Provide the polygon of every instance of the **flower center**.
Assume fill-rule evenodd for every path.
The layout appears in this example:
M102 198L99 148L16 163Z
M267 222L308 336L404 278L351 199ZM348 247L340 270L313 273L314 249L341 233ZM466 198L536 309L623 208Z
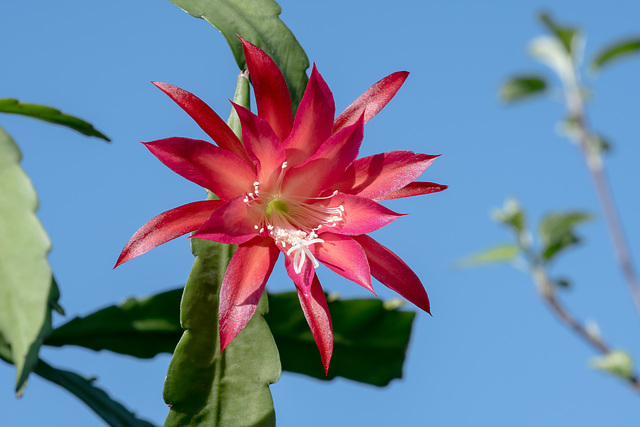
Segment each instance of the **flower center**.
M295 273L300 274L307 257L315 268L320 265L309 248L312 244L325 242L315 233L323 227L333 227L343 220L344 209L342 205L335 207L328 207L333 197L337 191L329 196L311 198L282 194L282 182L286 165L285 161L273 192L259 190L260 183L254 183L254 193L248 193L243 201L253 209L258 209L260 213L259 223L253 226L259 234L272 237L276 244L287 250L286 255L294 255L293 264Z

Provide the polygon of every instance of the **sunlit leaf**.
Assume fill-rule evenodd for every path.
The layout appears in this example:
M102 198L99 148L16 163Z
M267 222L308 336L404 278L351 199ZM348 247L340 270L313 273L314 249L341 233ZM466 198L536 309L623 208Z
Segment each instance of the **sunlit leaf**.
M506 262L510 262L517 258L521 248L514 244L504 244L483 251L463 259L457 263L457 266L464 268L484 264Z
M233 251L233 247L206 240L192 239L191 244L196 258L183 294L181 308L181 322L185 331L176 348L169 366L163 394L165 401L171 409L165 422L165 427L204 426L275 426L275 415L269 385L277 381L280 375L280 367L276 345L263 316L269 310L266 294L261 299L255 314L243 331L221 353L220 348L217 317L220 286L228 263Z
M631 356L626 351L616 350L618 351L613 351L603 356L593 358L590 363L593 368L599 369L624 379L629 379L633 378L633 362Z
M204 19L220 31L231 48L236 61L242 71L246 66L242 47L237 35L256 45L266 52L276 63L284 75L290 93L294 111L301 100L308 78L305 71L309 66L309 61L304 51L293 34L280 19L281 8L274 0L170 0L176 5L195 17Z
M38 359L38 353L42 337L50 332L51 324L51 307L60 295L51 273L46 257L51 245L46 233L35 214L38 204L36 193L29 179L20 166L21 155L18 147L7 133L0 128L0 333L11 348L11 358L15 363L17 371L16 392L21 395L26 385L28 376Z
M583 212L569 212L565 213L556 213L547 215L541 222L539 227L539 231L543 246L541 256L546 260L551 260L562 250L572 245L578 244L580 241L579 237L575 235L574 230L575 226L582 222L591 219L591 215Z
M111 140L96 129L89 123L78 118L65 114L54 108L46 106L40 105L23 103L15 99L0 99L0 112L24 115L60 125L65 126L88 136L93 136L101 138L109 142Z
M93 380L87 379L73 372L55 368L40 360L35 367L35 373L51 382L64 388L73 394L90 408L110 426L117 427L153 427L154 425L137 417L135 414L113 399L103 390L93 384Z
M573 54L575 38L579 31L574 27L567 26L558 24L551 16L549 13L544 12L539 15L540 20L550 33L554 35L558 39L569 54Z
M146 298L140 299L129 298L119 305L113 305L95 312L85 317L77 317L54 330L52 334L45 339L45 344L53 346L72 345L80 346L96 350L108 350L141 358L150 358L160 353L172 353L183 331L180 325L179 306L182 293L182 289L176 289Z
M510 227L519 235L525 231L526 225L526 216L524 211L517 200L510 198L506 200L502 209L496 209L491 213L494 220Z
M532 75L525 76L521 76L513 77L503 84L500 93L501 99L506 102L513 102L529 98L533 96L541 94L545 92L547 88L547 84L543 77Z
M616 42L612 45L606 47L597 54L591 64L592 69L599 70L605 66L629 56L640 53L640 38L635 38Z
M334 341L334 352L327 376L325 374L318 349L303 315L296 292L269 295L270 311L266 317L279 349L283 369L304 374L323 380L330 380L338 376L378 386L386 385L395 378L401 378L415 312L399 311L397 305L386 304L376 299L344 300L328 300L333 325Z

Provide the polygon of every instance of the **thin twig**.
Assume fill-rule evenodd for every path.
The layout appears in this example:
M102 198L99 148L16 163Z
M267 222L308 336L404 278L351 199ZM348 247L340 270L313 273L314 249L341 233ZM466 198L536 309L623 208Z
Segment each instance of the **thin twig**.
M604 166L600 154L595 152L591 141L593 137L587 124L584 106L580 93L567 91L567 108L575 126L575 130L570 135L580 149L595 186L597 196L603 212L618 264L622 271L637 312L640 317L640 284L631 259L630 252L621 223L604 170Z
M550 282L545 270L541 267L533 267L533 275L541 298L550 308L555 315L568 327L598 352L605 356L611 354L612 351L602 338L596 334L589 332L586 327L575 318L560 302L557 298L553 286ZM627 381L632 388L640 393L640 382L637 375L634 373L629 377L622 378Z

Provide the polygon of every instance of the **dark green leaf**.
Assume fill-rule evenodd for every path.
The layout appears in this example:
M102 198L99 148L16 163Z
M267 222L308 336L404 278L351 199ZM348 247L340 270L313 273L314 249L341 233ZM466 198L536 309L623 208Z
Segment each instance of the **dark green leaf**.
M553 285L559 288L568 289L571 287L570 281L569 280L564 278L560 278L552 281L551 282Z
M565 26L561 25L554 21L550 14L544 12L539 15L541 21L548 31L555 35L569 54L573 54L573 43L578 31L575 27Z
M574 226L591 218L589 214L582 212L569 212L567 213L561 213L549 214L541 221L539 229L540 236L543 244L542 255L543 259L548 261L552 259L562 250L572 245L579 243L580 239L574 234Z
M514 77L507 81L502 87L500 93L501 99L506 102L512 102L517 101L541 94L545 92L547 88L547 84L543 77L531 75L521 76Z
M50 332L51 324L51 309L60 295L52 275L46 256L51 246L49 239L35 214L38 203L36 194L29 179L20 166L21 154L11 137L0 128L0 334L12 349L12 358L17 368L16 393L22 395L28 376L38 359L38 353L42 337Z
M303 314L296 293L286 293L269 295L270 311L266 317L279 349L283 369L304 374L324 380L330 380L339 376L366 383L381 386L387 385L391 380L402 377L402 369L410 336L414 312L401 311L376 299L328 301L334 330L334 351L328 374L325 375L318 350Z
M510 227L515 231L517 235L521 235L525 231L526 225L526 218L525 213L516 199L506 199L503 209L496 209L492 214L494 220Z
M638 37L633 39L625 40L617 42L614 44L606 47L597 54L591 65L592 69L598 70L602 69L604 66L623 58L635 54L640 53L640 40Z
M68 127L81 133L88 136L93 136L101 138L107 141L111 140L96 129L89 123L75 117L65 114L54 108L41 105L22 103L15 99L0 99L0 112L24 115Z
M241 70L246 67L242 47L237 35L262 48L276 63L284 75L291 96L292 104L295 110L301 99L308 79L306 73L309 63L307 56L293 34L280 19L281 8L274 0L170 0L176 5L195 17L204 19L220 31L231 48L236 61Z
M462 268L465 268L482 264L505 262L511 262L516 258L520 251L519 246L514 244L504 244L483 251L466 258L458 262L457 265Z
M182 293L181 288L142 299L135 299L131 298L118 305L114 305L95 312L85 317L77 317L54 330L52 334L45 339L45 344L53 346L74 345L86 347L97 351L104 349L141 358L150 358L160 353L172 353L183 331L180 326L179 315L179 306Z
M121 404L114 400L103 390L93 385L93 381L85 378L73 372L63 370L55 368L40 360L35 367L35 373L51 382L64 388L73 394L88 406L110 426L117 427L153 427L153 424L139 418Z
M206 240L192 239L192 248L196 258L183 294L181 308L181 322L185 331L176 348L169 367L163 395L171 409L165 423L165 427L180 426L275 426L275 415L269 385L277 381L280 375L280 366L276 345L263 316L269 310L266 295L261 299L255 314L243 331L221 353L220 349L217 317L220 286L228 263L233 251L233 247Z
M330 301L329 306L332 314L336 345L328 377L324 374L318 351L303 314L295 293L269 294L270 313L265 317L278 344L284 370L306 374L325 380L339 376L375 385L385 385L394 378L399 378L414 314L388 307L376 300L354 300ZM121 304L108 307L82 318L76 318L57 329L45 340L45 344L55 346L76 345L98 350L104 349L138 357L152 357L159 353L172 353L182 333L179 321L179 311L182 289L177 289L139 300L129 299ZM391 343L385 348L374 348L385 346L379 343ZM360 359L363 354L367 355L365 360Z

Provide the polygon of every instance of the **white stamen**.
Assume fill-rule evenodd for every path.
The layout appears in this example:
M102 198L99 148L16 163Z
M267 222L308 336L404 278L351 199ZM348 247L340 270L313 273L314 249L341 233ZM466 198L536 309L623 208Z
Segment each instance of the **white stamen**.
M311 252L308 247L312 244L318 243L322 243L325 241L317 238L309 240L304 240L300 238L297 238L292 247L287 251L287 255L290 255L292 251L295 251L294 258L294 271L298 274L300 274L306 258L307 256L309 258L315 268L319 268L319 263Z

